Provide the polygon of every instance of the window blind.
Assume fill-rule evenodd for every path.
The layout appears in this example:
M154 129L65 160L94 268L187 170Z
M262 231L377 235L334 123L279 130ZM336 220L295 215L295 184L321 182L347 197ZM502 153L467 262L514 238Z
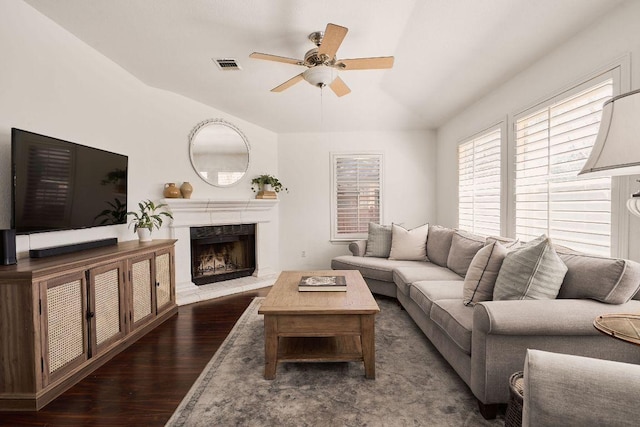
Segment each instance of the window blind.
M515 198L516 202L515 215L516 236L523 240L530 240L544 233L553 239L554 243L568 246L574 249L609 256L611 243L611 177L594 178L577 176L589 155L598 131L603 103L613 95L613 79L608 79L580 92L550 104L516 120Z
M459 178L458 183L459 205L459 228L465 230L482 235L501 235L501 131L499 127L462 143L458 147L458 164Z
M369 222L381 223L381 215L382 155L376 154L374 155L334 155L333 165L334 169L334 222L332 238L337 240L358 238L367 236Z

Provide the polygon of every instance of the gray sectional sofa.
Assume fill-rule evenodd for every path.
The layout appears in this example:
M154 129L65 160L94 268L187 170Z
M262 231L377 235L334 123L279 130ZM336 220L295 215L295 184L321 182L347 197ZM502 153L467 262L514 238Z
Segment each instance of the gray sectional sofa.
M485 418L495 417L499 405L509 401L509 376L523 369L527 348L640 364L640 353L635 346L606 336L594 328L593 321L598 315L609 313L640 312L640 264L633 261L593 256L554 246L555 252L567 269L555 299L521 299L479 302L465 305L463 298L466 275L474 256L490 239L438 226L429 226L426 244L426 260L403 260L367 255L367 239L349 244L351 254L333 258L331 265L334 270L356 269L361 272L372 292L396 298L428 338L470 388L478 401L480 410ZM511 251L517 251L515 243L503 238L495 238L506 245L515 244Z

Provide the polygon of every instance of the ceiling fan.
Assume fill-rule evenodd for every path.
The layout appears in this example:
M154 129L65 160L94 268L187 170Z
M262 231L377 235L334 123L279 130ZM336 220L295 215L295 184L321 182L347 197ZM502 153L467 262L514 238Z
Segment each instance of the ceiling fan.
M351 92L349 88L338 75L338 70L351 70L384 69L393 68L394 56L347 59L336 59L336 53L348 31L346 27L328 23L324 32L320 31L311 33L308 37L317 47L310 50L306 53L303 60L255 52L249 56L252 58L279 62L308 67L308 69L271 90L273 92L281 92L304 79L311 84L321 88L327 86L339 97L343 96Z

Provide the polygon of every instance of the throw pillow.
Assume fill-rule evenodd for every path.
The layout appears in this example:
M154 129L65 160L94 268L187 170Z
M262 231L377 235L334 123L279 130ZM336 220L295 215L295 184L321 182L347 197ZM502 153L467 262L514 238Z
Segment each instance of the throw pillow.
M455 230L440 226L431 226L429 228L427 244L427 256L429 261L442 267L446 267L453 236Z
M634 261L604 257L582 253L566 248L556 247L556 251L568 268L568 271L558 294L558 298L582 299L593 299L604 303L615 304L622 304L627 302L637 293L640 286L640 264Z
M476 253L469 267L464 281L463 296L463 303L468 306L472 306L479 302L492 300L495 283L503 262L508 252L507 248L498 242L494 241L485 246Z
M392 223L392 239L389 259L396 260L409 260L426 261L426 245L429 228L428 224L409 230Z
M523 247L507 254L500 269L494 289L493 300L544 299L555 299L558 294L559 290L567 271L567 267L554 250L550 241L546 234L530 242Z
M458 231L453 234L451 246L447 260L447 267L454 272L463 277L467 274L468 268L477 252L485 246L485 238L483 237L461 231Z
M514 239L498 236L490 236L486 237L486 244L488 244L496 241L502 244L505 248L512 249L516 249L520 246L520 242L519 239Z
M390 254L392 237L391 227L387 225L381 225L370 222L368 228L368 234L366 250L364 256L375 257L388 258Z

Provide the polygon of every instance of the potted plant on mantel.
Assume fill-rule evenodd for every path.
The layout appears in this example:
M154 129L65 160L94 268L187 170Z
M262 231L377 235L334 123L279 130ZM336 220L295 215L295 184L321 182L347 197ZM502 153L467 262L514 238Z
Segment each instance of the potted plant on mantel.
M151 235L153 228L160 229L163 223L162 215L173 219L172 213L165 211L158 211L158 210L167 206L167 204L162 204L156 205L150 200L138 202L139 210L138 212L131 211L126 214L134 216L129 225L129 226L134 225L134 232L137 232L140 242L148 242L152 240Z
M254 192L258 192L255 198L262 199L276 199L279 192L284 191L288 192L288 188L284 187L282 183L275 176L267 174L263 174L253 178L251 182L252 186L251 188Z

